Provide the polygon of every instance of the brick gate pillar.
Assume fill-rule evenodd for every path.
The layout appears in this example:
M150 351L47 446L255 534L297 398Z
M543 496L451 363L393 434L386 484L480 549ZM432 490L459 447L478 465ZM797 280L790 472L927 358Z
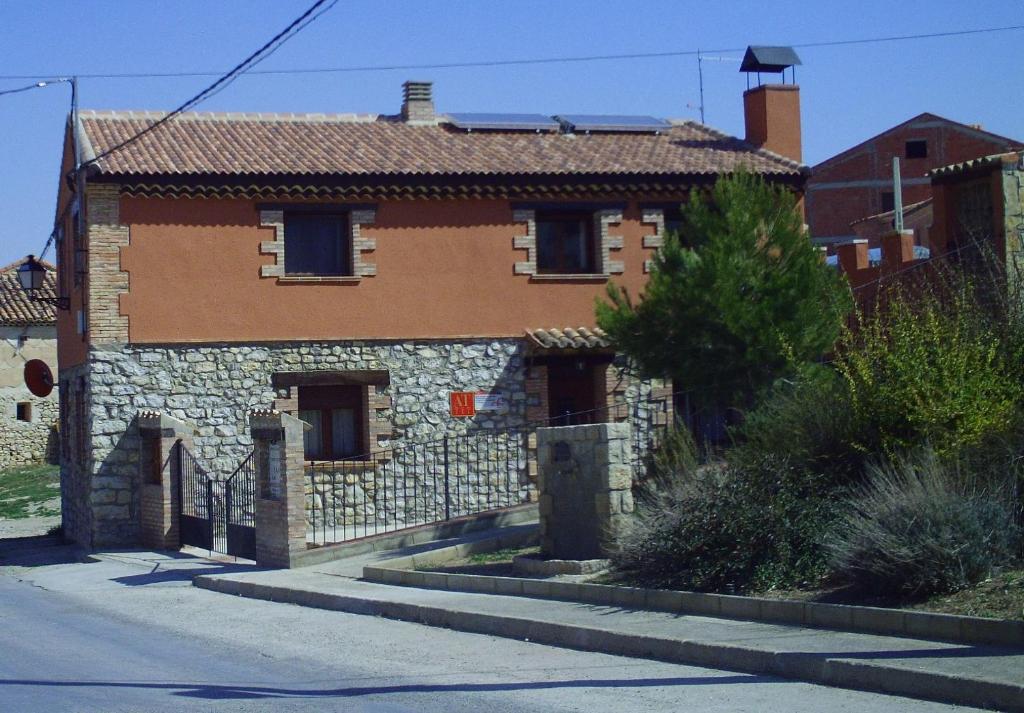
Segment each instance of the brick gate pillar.
M179 505L178 465L179 451L175 446L179 441L191 449L193 445L192 438L196 431L193 426L172 417L153 411L143 411L138 414L137 423L140 436L139 472L140 494L140 538L142 546L164 550L175 550L180 548L178 511Z
M254 445L256 473L256 502L255 515L257 564L266 567L291 568L294 555L306 551L304 448L303 433L311 427L296 417L274 410L256 410L250 414L250 427Z

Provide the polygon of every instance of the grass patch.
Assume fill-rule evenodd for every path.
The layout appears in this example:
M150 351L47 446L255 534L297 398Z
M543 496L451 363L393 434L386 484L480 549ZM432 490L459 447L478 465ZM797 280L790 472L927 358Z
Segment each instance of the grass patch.
M54 465L35 465L15 468L0 472L0 519L13 519L37 516L52 516L60 514L59 503L55 508L50 502L59 497L59 467Z
M539 547L533 546L534 547L514 548L510 548L498 550L491 552L479 553L471 555L465 564L494 564L499 563L512 562L514 557L522 555L539 553Z
M941 613L1004 619L1024 619L1024 568L1001 573L966 589L954 593L933 596L925 601L911 606L914 609Z

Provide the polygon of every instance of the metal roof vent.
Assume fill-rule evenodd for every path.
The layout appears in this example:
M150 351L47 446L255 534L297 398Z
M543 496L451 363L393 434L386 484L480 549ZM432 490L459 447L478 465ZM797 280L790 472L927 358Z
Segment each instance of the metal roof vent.
M747 73L747 85L749 90L749 78L751 73L757 73L758 87L761 83L760 73L776 73L782 75L782 83L786 84L785 71L788 67L791 71L791 82L795 84L795 65L803 64L792 47L784 46L748 46L741 64L740 71Z

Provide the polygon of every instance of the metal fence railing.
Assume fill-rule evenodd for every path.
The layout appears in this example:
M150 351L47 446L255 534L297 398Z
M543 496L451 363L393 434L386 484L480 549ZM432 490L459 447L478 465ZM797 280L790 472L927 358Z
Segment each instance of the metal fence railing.
M513 506L530 501L532 484L530 478L534 432L538 427L575 425L613 421L629 421L632 426L632 462L638 473L659 437L672 420L672 394L661 396L650 395L638 400L580 412L565 414L509 428L479 430L450 434L433 441L403 444L344 460L310 461L305 466L307 541L315 545L330 544Z

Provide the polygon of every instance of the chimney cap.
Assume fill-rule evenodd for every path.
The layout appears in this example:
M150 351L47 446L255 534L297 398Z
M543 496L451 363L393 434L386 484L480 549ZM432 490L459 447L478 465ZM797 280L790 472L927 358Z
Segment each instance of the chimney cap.
M741 64L740 71L749 73L753 72L782 73L785 69L802 63L794 49L788 46L748 46Z

